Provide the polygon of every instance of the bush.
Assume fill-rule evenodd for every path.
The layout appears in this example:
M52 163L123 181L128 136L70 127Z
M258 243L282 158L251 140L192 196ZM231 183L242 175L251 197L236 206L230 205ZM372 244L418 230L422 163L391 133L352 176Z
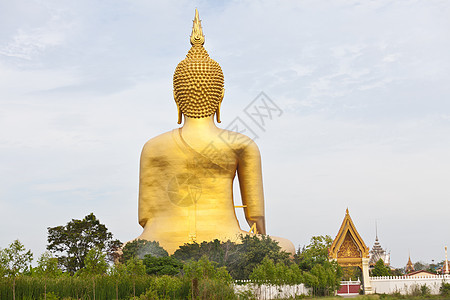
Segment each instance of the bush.
M41 299L52 300L59 300L58 294L57 296L55 293L51 292L48 293L45 294L47 295L43 295L42 294Z
M164 275L159 277L155 277L155 279L152 284L151 289L155 291L159 298L164 299L168 298L171 299L181 299L186 298L189 294L189 285L184 282L180 277L177 277Z
M235 296L233 285L225 284L218 280L206 279L200 281L198 287L198 294L199 299L236 299L236 294Z
M450 283L447 283L443 282L440 288L440 294L443 296L450 296Z
M419 286L420 285L415 284L410 287L410 290L411 288L409 295L414 296L416 297L421 295L421 290Z
M421 295L424 296L429 296L431 291L429 287L425 284L424 284L420 286Z

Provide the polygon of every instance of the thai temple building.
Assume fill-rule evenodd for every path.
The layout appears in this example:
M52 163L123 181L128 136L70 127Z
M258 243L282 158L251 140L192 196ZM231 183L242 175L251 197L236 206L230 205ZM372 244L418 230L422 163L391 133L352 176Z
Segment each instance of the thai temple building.
M372 294L372 291L369 274L369 248L368 248L359 234L350 216L348 208L347 207L345 216L340 228L332 244L328 250L329 259L337 262L342 267L357 267L361 269L362 273L362 282L364 294Z
M410 256L409 254L409 258L405 269L405 273L407 274L415 271L414 266L411 260Z
M387 253L381 246L378 239L378 235L376 233L376 239L374 244L370 252L369 261L369 267L373 267L379 259L382 259L384 263L386 266L390 266L390 253Z

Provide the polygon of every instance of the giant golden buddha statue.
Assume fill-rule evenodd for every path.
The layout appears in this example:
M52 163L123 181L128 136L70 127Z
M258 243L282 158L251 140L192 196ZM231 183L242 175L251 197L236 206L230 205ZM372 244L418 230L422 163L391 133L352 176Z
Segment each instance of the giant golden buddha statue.
M169 253L173 253L179 246L186 243L208 241L216 239L224 241L228 240L239 242L240 234L266 234L263 190L260 153L256 144L247 136L217 128L214 119L214 114L220 124L220 108L224 93L224 78L220 65L210 58L203 46L204 39L197 9L190 41L192 46L184 60L180 62L176 68L173 81L174 97L178 110L178 125L184 120L183 126L153 138L146 143L142 151L140 165L139 202L139 224L145 229L138 239L158 241ZM241 229L236 217L233 199L233 182L237 173L238 177L245 217L249 225L256 230L250 233ZM271 237L278 241L283 250L294 253L295 249L291 242L283 238ZM239 135L231 141L220 137L224 135Z

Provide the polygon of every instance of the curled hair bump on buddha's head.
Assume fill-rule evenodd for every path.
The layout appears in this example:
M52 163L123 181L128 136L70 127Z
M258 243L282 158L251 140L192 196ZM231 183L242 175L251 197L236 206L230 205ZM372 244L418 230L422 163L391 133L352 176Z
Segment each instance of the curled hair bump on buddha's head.
M190 41L192 46L185 58L178 64L174 73L173 83L174 89L174 98L178 108L178 123L181 124L182 114L191 118L205 118L217 113L217 120L220 124L220 107L224 92L224 78L222 70L219 64L210 58L203 46L205 40L202 31L197 9L196 12Z

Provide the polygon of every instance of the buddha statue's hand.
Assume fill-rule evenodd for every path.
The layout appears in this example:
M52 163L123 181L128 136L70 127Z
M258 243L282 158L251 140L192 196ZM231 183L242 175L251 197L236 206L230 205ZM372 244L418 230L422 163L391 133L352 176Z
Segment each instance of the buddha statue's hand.
M263 216L253 216L248 219L248 222L251 227L252 226L256 223L256 227L258 235L259 234L266 234L265 219L265 217Z

